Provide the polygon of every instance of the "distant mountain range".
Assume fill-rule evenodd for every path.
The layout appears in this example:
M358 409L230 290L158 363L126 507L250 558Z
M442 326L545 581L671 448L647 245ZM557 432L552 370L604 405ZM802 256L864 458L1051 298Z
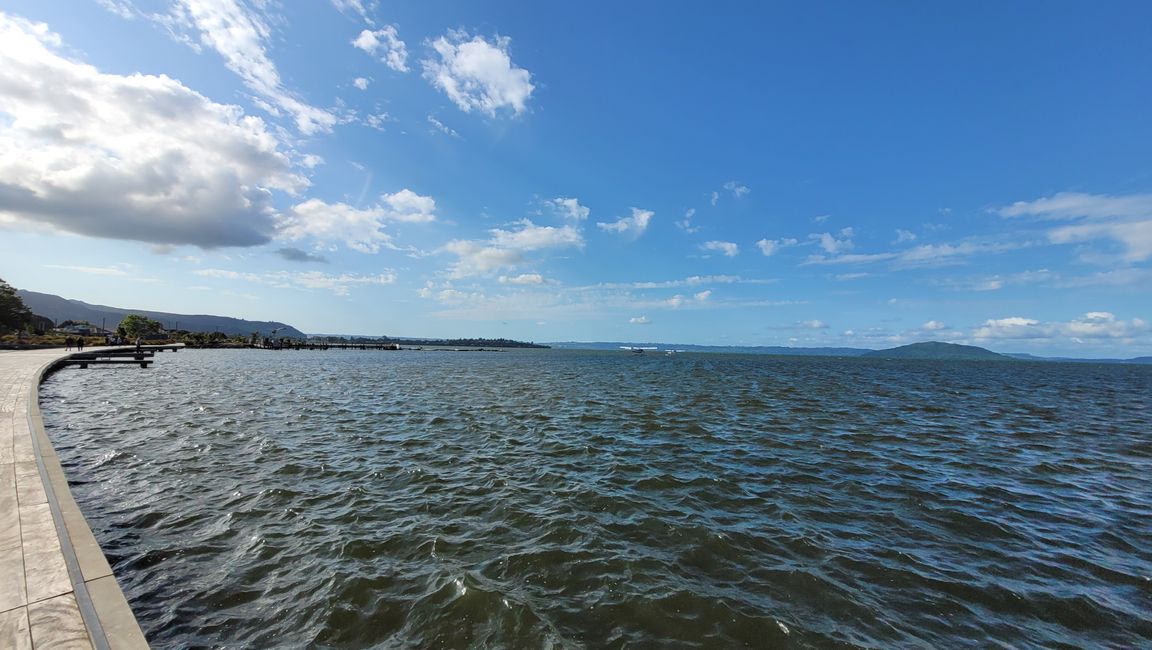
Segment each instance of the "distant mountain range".
M67 320L84 321L113 330L126 315L135 314L151 318L160 322L167 328L175 328L195 332L219 332L231 336L235 335L244 336L257 332L264 336L271 336L274 329L278 337L306 338L306 334L282 322L254 321L222 316L178 314L89 304L78 300L70 300L54 295L18 289L17 294L33 313L51 319L57 323Z
M939 342L918 343L882 350L835 347L816 347L812 348L771 346L705 346L701 345L624 342L550 342L551 347L563 349L614 350L624 347L654 347L661 350L671 349L692 352L759 354L790 356L827 356L898 359L943 360L986 360L1009 361L1015 360L1057 362L1152 364L1152 357L1147 356L1128 359L1091 359L1049 358L1026 354L1000 354L980 347Z

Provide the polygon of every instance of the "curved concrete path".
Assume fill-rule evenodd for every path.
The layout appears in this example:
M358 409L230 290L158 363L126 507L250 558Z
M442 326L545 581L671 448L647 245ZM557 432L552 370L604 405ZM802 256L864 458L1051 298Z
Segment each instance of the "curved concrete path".
M38 387L45 373L71 354L60 349L19 351L0 351L0 648L23 650L50 648L116 649L147 648L147 642L93 534L71 495L57 457L43 429L38 402ZM125 370L140 372L139 367Z

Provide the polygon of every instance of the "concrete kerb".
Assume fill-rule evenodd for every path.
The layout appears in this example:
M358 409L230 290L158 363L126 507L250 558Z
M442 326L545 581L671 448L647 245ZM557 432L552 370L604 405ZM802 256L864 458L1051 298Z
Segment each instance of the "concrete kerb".
M66 366L67 356L48 362L38 370L30 383L27 414L36 459L78 606L94 647L98 650L149 648L147 641L88 524L72 496L58 458L44 429L38 394L40 385L48 375Z

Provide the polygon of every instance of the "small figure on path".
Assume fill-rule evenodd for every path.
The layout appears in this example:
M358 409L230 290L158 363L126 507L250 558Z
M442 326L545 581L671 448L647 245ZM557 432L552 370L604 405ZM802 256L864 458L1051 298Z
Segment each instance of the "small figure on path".
M84 336L80 336L75 339L76 346L78 351L83 351L84 347Z
M141 345L141 341L140 337L137 337L135 341L135 345L137 353L138 352L140 352L142 348Z
M71 336L69 336L65 338L66 351L71 351L72 345L73 347L73 340Z

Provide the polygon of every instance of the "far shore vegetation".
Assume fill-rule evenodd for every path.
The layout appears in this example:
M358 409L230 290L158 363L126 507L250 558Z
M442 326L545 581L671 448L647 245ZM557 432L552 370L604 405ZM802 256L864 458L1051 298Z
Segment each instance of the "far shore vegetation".
M235 334L166 329L160 321L138 314L128 314L112 329L105 330L95 324L82 320L67 320L57 323L46 317L36 315L28 308L12 286L0 278L0 347L42 348L66 346L69 339L73 341L83 340L85 347L110 344L134 345L137 340L149 345L182 343L188 347L201 348L300 347L320 347L334 345L388 347L395 349L403 347L516 348L546 348L550 346L499 338L416 339L412 338L325 336L305 339L273 336L261 333Z

